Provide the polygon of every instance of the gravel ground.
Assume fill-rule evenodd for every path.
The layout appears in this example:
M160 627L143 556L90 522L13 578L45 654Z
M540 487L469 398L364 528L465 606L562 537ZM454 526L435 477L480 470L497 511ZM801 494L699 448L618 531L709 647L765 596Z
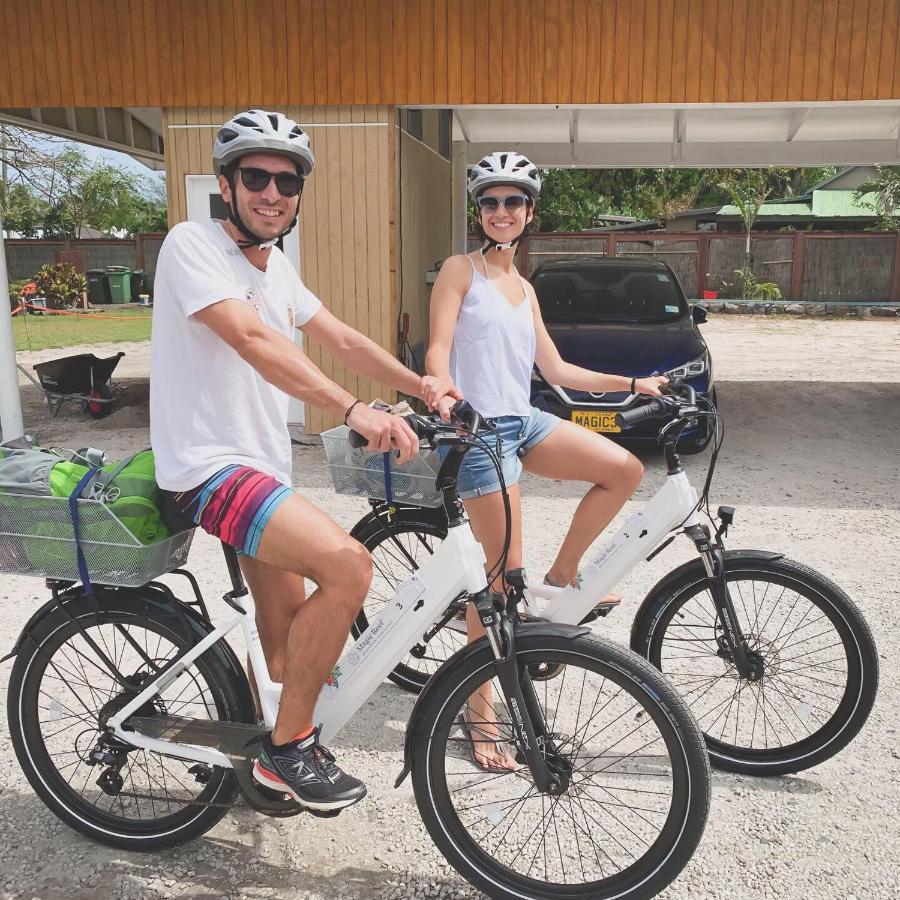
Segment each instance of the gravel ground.
M896 463L900 434L900 322L788 322L750 317L721 317L703 326L716 363L720 404L728 428L711 501L738 506L729 546L779 550L830 575L857 601L874 630L882 664L882 681L876 708L860 736L836 758L797 776L760 780L714 773L711 817L701 847L679 879L661 897L881 900L900 897L896 865L900 854L900 754L896 718L900 689L897 671L897 560L900 555L900 519ZM479 896L443 863L420 824L409 781L396 791L392 784L401 766L402 736L413 698L386 682L334 743L340 759L369 785L368 799L334 820L265 818L238 808L201 840L162 855L129 854L93 845L62 824L35 798L16 763L5 724L0 726L0 898L145 898L170 897L267 898L407 898ZM133 345L121 368L128 381L125 404L100 424L86 423L74 407L48 420L33 389L23 388L27 424L44 442L67 446L101 445L116 455L147 445L143 348ZM546 570L584 486L527 478L523 484L527 562L534 575ZM366 509L364 500L333 495L320 446L297 446L294 476L300 490L349 528ZM661 575L690 556L688 543L681 539L619 585L626 602L597 629L623 643L638 602ZM38 580L4 577L0 590L6 613L0 625L0 646L10 646L27 618L45 598ZM195 541L190 563L210 600L226 588L217 545L201 533ZM626 512L655 492L664 474L658 455L646 454L647 478ZM705 471L706 455L687 459L688 474L698 483ZM0 683L5 694L11 664L0 667Z

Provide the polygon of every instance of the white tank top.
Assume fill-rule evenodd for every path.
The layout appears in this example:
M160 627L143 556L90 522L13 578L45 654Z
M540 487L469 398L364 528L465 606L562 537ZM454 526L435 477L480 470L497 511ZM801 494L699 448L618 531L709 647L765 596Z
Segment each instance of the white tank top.
M536 343L531 303L522 278L523 298L515 308L499 289L477 270L470 256L473 269L472 281L460 307L450 355L450 375L467 400L483 416L494 418L502 416L528 416L531 410L530 385L535 356Z

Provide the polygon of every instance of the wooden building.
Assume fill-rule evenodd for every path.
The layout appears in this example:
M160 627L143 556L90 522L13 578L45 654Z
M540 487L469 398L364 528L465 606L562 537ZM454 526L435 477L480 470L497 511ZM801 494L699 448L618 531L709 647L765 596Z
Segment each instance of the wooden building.
M318 163L302 200L299 242L290 252L310 287L340 316L396 351L402 312L410 315L410 343L421 348L426 338L427 270L465 241L465 172L485 151L514 146L545 166L900 164L900 0L437 0L0 0L0 118L124 150L167 171L170 223L210 213L212 139L216 127L233 112L249 106L283 110L309 129ZM321 367L364 397L387 393L382 386L358 382L311 346L308 351ZM306 427L315 432L331 423L310 409Z

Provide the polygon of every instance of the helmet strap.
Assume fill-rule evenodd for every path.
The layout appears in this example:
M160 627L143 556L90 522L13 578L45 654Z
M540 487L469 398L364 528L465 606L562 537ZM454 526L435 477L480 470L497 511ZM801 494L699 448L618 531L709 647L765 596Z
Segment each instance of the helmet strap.
M269 249L294 228L298 220L299 210L299 200L302 195L303 181L298 196L297 212L287 227L278 235L274 238L264 238L254 232L243 222L237 209L236 196L236 186L233 171L226 175L231 191L231 201L228 205L228 218L247 239L235 242L241 250L256 246L260 249Z
M489 249L494 249L502 251L515 248L522 236L521 234L510 241L501 243L485 235L485 244L482 250Z

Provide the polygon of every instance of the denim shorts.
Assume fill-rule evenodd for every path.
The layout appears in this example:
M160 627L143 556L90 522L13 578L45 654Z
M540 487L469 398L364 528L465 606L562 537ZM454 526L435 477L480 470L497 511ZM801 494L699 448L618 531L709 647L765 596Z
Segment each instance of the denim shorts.
M496 428L501 441L502 457L501 467L506 485L511 486L518 481L522 471L521 457L542 441L563 421L550 413L533 407L529 416L504 416L488 420L489 424ZM500 483L493 463L483 449L475 448L467 453L460 470L458 485L459 498L465 500L486 495L500 491ZM486 432L485 438L493 449L494 437Z

